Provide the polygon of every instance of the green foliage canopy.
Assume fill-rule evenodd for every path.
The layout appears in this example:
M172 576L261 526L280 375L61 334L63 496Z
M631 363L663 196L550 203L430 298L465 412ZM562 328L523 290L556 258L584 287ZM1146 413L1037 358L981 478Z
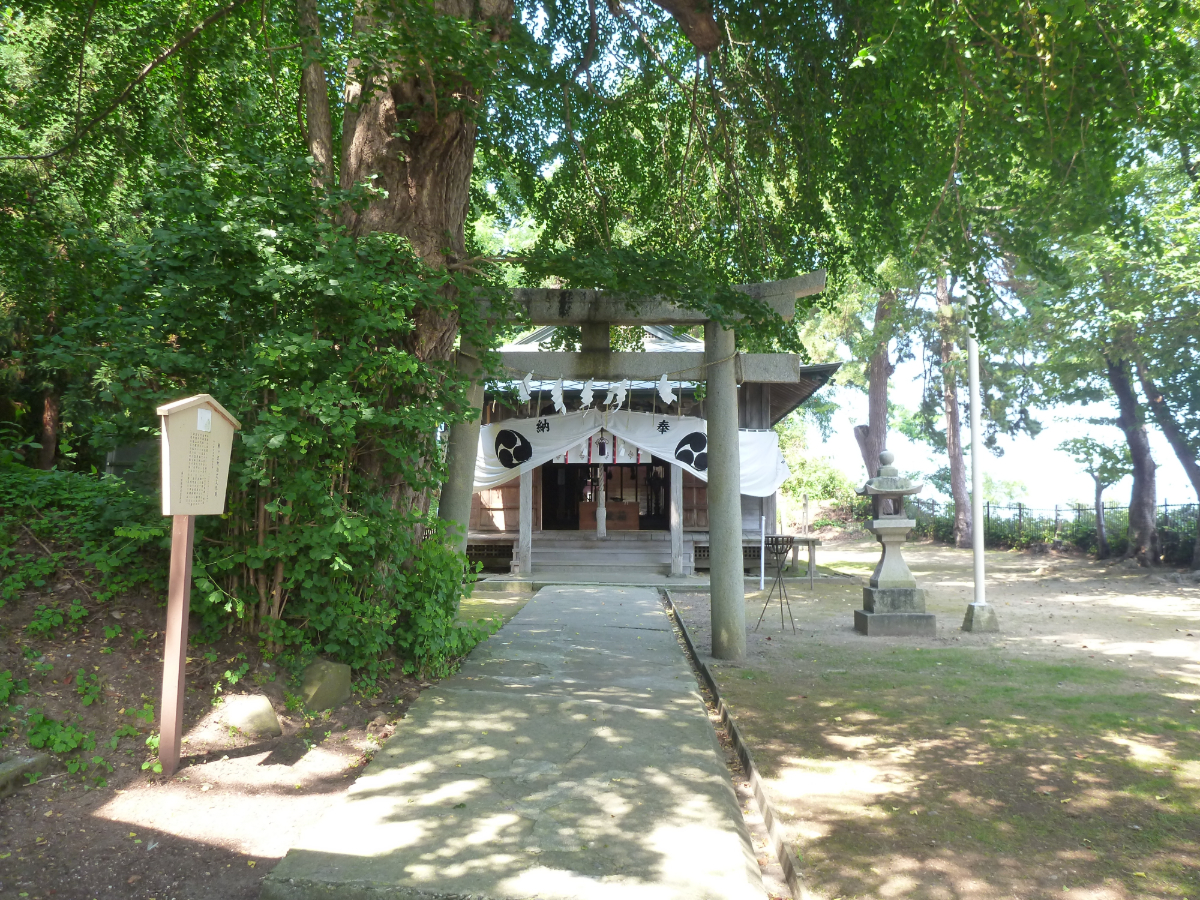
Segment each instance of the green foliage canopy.
M462 416L463 385L449 365L421 360L406 347L417 308L461 315L463 334L485 349L504 335L479 319L476 297L503 309L487 257L435 272L394 236L346 233L337 214L383 198L367 183L324 197L311 188L306 129L296 105L304 59L294 6L242 1L98 3L34 1L0 11L0 397L0 418L28 437L44 400L61 397L68 463L85 469L116 443L153 436L153 406L186 393L213 392L247 425L235 459L229 517L203 523L198 571L214 623L238 617L272 646L331 653L371 672L388 649L400 650L408 666L440 665L476 639L452 624L464 566L438 539L438 525L423 502L440 480L438 429ZM962 273L1000 248L1036 247L1049 219L1070 229L1097 219L1135 123L1194 144L1194 5L1188 0L1079 4L872 2L852 6L728 3L713 8L727 41L702 57L661 9L618 4L601 7L523 0L501 40L420 0L379 0L386 27L356 31L349 0L319 3L335 156L339 157L346 74L427 80L435 116L464 111L479 126L470 215L537 222L534 247L503 257L525 280L669 295L722 321L744 313L743 345L798 347L795 332L730 290L729 283L770 279L825 265L839 281L855 273L870 281L885 256L946 259Z

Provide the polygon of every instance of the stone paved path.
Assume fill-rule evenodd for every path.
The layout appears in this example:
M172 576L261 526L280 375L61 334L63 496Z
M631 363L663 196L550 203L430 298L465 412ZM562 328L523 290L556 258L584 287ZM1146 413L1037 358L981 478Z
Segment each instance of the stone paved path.
M543 588L507 626L473 652L458 674L425 692L344 800L308 831L264 882L263 900L390 898L596 900L764 900L765 894L721 751L688 666L655 591L645 588L555 586Z

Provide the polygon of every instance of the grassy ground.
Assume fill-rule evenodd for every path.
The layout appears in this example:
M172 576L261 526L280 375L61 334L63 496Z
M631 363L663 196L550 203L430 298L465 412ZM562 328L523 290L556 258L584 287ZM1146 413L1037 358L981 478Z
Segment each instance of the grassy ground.
M715 667L718 683L766 779L810 891L817 897L1032 898L1200 897L1200 639L1193 630L1200 591L1089 563L996 553L992 599L1001 614L1001 636L965 635L957 630L965 606L967 557L942 548L918 547L910 554L940 618L937 639L866 639L850 630L859 588L827 584L792 599L801 634L779 631L777 605L751 640L744 665ZM707 597L681 596L685 618L706 647ZM826 554L834 568L852 572L868 564L869 547L858 547L840 564L835 550ZM752 627L763 601L752 596L746 608Z

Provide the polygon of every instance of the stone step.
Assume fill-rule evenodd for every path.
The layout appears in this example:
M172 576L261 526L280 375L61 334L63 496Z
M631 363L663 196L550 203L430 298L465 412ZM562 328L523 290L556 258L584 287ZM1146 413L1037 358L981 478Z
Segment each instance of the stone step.
M544 541L534 538L532 542L534 550L581 550L585 551L604 550L618 550L630 553L671 553L671 541ZM685 546L690 541L684 541Z
M666 531L626 531L613 529L608 532L607 540L612 541L643 542L657 542L661 541L669 543L671 535ZM544 531L533 533L534 541L585 540L597 540L594 531Z
M530 545L535 549L573 550L588 551L614 551L638 554L643 553L651 553L670 552L671 544L657 542L651 543L598 541L588 542L548 542L533 540Z
M670 556L590 556L586 558L551 554L535 554L531 554L531 561L534 566L547 565L566 567L584 565L593 567L600 566L618 569L629 567L652 568L670 565Z
M636 583L637 579L649 576L657 576L670 575L670 564L636 565L624 564L615 570L610 566L570 565L552 565L534 563L532 578L537 582L548 583L564 578L567 582L579 580L584 572L602 573L603 580L615 583ZM593 580L601 580L600 575L596 575Z
M670 556L671 550L670 545L630 545L598 543L585 546L581 545L541 544L534 542L531 548L533 553L573 555L586 554L590 556L626 556L633 557L650 556L655 557Z

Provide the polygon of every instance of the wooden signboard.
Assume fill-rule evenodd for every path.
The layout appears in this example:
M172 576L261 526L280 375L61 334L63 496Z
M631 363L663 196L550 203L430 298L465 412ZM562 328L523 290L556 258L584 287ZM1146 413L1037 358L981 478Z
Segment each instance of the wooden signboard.
M156 410L161 419L162 443L162 498L164 515L219 515L224 512L227 478L234 432L240 428L240 424L211 396L204 394L167 404Z
M159 407L162 444L162 492L163 514L173 518L162 701L160 709L160 733L159 758L164 775L169 776L177 769L180 754L185 688L185 672L195 515L221 515L224 511L233 435L241 424L208 394L202 394Z

